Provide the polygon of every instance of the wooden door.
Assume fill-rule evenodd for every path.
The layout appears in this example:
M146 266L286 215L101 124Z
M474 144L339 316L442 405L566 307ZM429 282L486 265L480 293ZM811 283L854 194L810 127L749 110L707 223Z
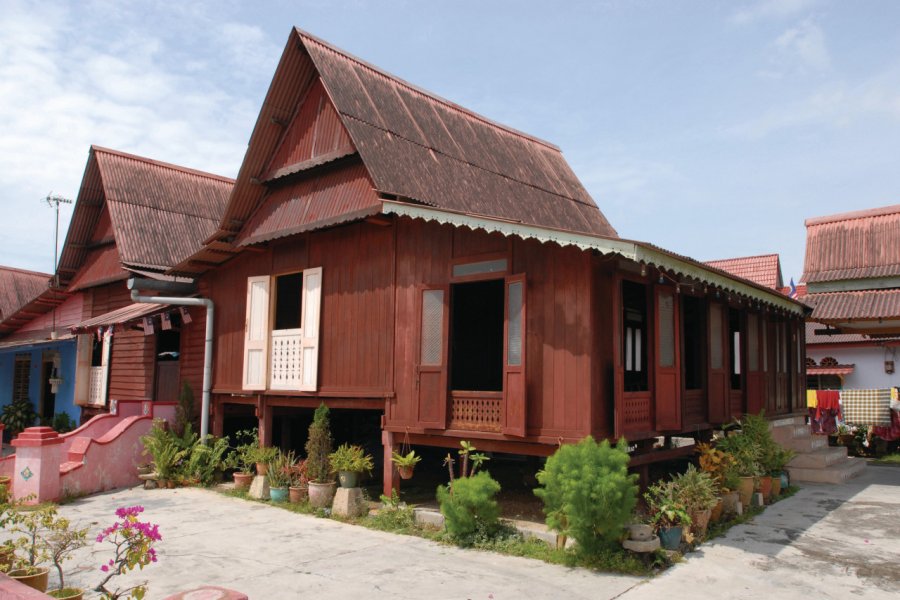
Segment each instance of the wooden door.
M709 344L708 395L707 415L709 423L714 424L727 422L729 411L729 397L730 387L726 337L725 310L722 304L714 302L709 302Z
M680 372L680 353L676 351L680 346L679 319L675 318L679 311L677 297L673 290L666 286L656 286L655 297L655 336L656 340L654 390L656 431L680 431L682 426L682 412Z
M526 336L525 290L525 278L523 274L506 277L505 290L505 299L503 381L503 409L502 430L504 434L522 437L526 436L527 408L525 367Z
M747 413L757 414L764 408L764 399L765 377L762 367L760 338L761 320L758 314L750 312L747 316L746 369L747 373L746 383L747 387L746 405Z
M419 425L425 428L445 429L447 420L448 371L448 349L447 345L449 325L449 286L421 287L418 318L419 340L418 361L416 367L416 389L418 410L417 419Z

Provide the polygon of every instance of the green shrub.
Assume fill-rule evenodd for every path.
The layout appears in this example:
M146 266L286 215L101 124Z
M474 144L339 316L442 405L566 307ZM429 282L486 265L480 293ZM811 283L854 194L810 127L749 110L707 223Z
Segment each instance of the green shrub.
M208 434L206 445L198 442L191 447L186 459L182 464L182 477L191 481L195 481L204 486L208 486L215 482L217 472L224 468L225 456L229 449L229 437L217 438Z
M471 476L455 478L450 484L439 486L437 490L437 498L440 504L440 510L444 517L446 531L453 540L462 545L471 545L476 535L488 533L497 528L499 521L500 509L494 497L500 490L500 485L487 472L483 471Z
M15 437L25 429L33 425L37 417L34 407L28 399L19 398L4 407L0 419L11 436Z
M307 460L307 471L310 482L326 483L332 480L332 474L329 462L329 456L332 452L333 446L329 420L329 410L323 402L316 410L313 421L309 428L309 436L306 444Z
M62 413L56 413L53 418L51 427L59 433L65 433L73 430L76 428L76 424L69 414L64 412Z
M577 541L580 549L587 554L598 553L610 543L616 541L630 520L637 498L636 475L629 475L627 469L629 457L625 440L620 440L617 446L612 447L606 439L599 444L590 435L574 445L563 445L547 460L545 468L536 475L542 487L535 490L535 494L543 500L547 526L561 534L570 536Z

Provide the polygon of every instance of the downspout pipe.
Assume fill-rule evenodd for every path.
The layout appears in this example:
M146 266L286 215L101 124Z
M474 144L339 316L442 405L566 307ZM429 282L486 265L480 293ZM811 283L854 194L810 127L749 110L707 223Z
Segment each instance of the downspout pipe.
M178 306L201 306L206 308L206 315L203 377L202 388L202 401L200 434L202 442L206 444L206 438L209 433L209 421L213 343L214 321L214 304L211 299L196 297L160 296L140 296L140 290L153 289L159 291L167 291L167 287L164 282L133 277L128 280L127 286L131 291L131 298L133 302L162 304ZM179 287L171 291L182 290L187 288ZM148 286L147 282L151 282Z

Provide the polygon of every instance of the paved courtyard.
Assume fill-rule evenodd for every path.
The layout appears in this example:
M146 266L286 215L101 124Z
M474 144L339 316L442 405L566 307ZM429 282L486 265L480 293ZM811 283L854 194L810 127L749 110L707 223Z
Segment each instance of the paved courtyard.
M161 525L160 560L132 578L150 581L150 599L205 584L221 585L245 592L253 599L314 598L542 599L747 598L896 598L900 585L900 468L870 467L862 477L844 486L810 486L766 511L752 523L731 529L728 536L708 544L663 575L652 579L607 575L482 552L466 551L411 537L388 534L303 515L198 489L156 491L128 490L91 497L63 506L61 512L79 522L92 525L92 535L112 521L116 506L144 504L146 519ZM72 583L92 586L99 578L98 566L108 558L108 550L94 544L69 563Z

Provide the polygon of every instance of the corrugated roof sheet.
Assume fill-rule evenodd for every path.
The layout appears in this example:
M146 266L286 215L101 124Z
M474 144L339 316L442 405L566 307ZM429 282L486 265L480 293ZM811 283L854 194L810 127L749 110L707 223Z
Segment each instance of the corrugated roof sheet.
M101 247L93 248L87 252L81 267L70 283L67 291L71 292L128 278L128 272L122 268L118 251L115 244L107 244Z
M10 267L0 266L0 323L14 315L17 311L36 298L47 288L52 275Z
M54 338L50 329L21 332L16 332L9 335L0 340L0 349L16 348L38 344L51 343L72 339L75 335L68 333L59 333Z
M60 258L60 275L63 282L70 282L74 274L83 268L97 248L95 230L102 230L99 238L108 239L110 231L115 239L114 249L120 265L160 269L169 268L202 247L202 242L215 231L233 185L233 180L203 172L99 147L92 146L67 237ZM104 249L105 278L112 277L110 251ZM96 277L79 274L80 286L96 285Z
M780 290L783 285L779 254L772 254L707 261L706 264L772 289Z
M818 321L857 320L900 319L900 289L889 289L887 290L872 290L822 293L808 295L804 300L814 307L810 320Z
M900 275L900 204L879 208L810 219L806 220L807 240L803 281L810 283L896 276Z
M122 324L138 320L146 316L172 308L168 305L152 303L135 303L124 307L81 322L71 327L71 331L76 332L83 332L99 327Z

